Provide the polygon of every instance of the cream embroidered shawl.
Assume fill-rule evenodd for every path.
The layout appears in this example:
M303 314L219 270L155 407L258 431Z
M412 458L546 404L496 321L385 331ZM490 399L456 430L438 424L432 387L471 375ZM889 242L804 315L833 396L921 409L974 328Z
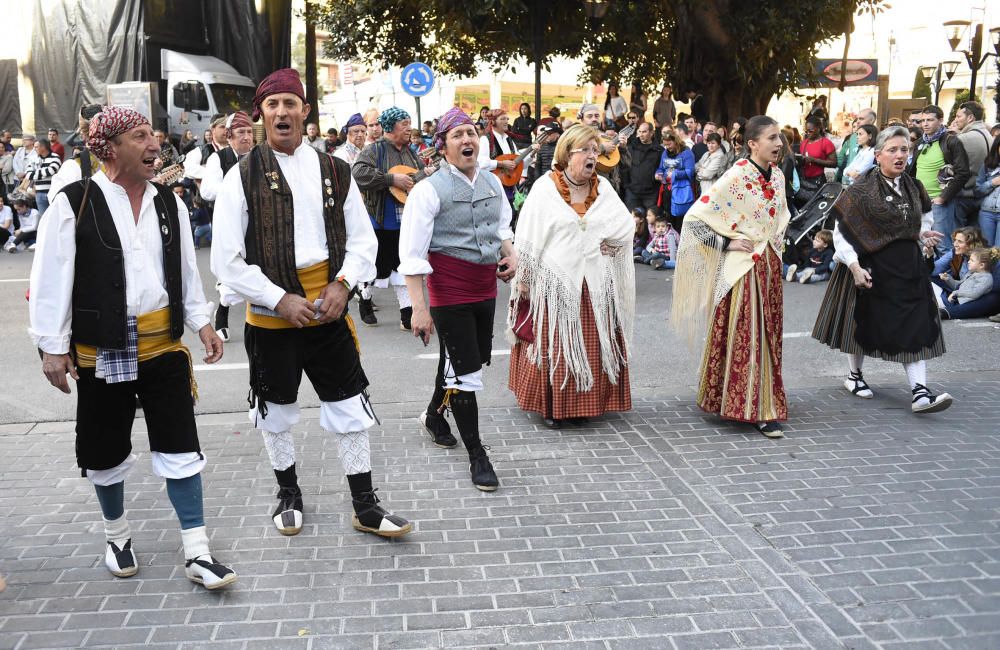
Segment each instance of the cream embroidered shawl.
M785 191L785 180L779 168L771 165L771 181L766 183L761 173L750 161L742 159L724 173L700 199L695 202L685 216L674 277L673 298L671 313L673 327L686 338L693 348L704 334L712 311L739 280L753 268L755 261L769 245L780 258L783 248L783 237L790 218ZM723 238L748 240L754 244L753 253L723 250Z
M549 360L550 382L559 363L564 361L580 392L589 391L594 385L594 378L588 362L582 330L579 325L583 282L586 281L600 339L602 369L617 384L618 373L626 364L633 328L635 308L635 285L631 246L634 224L629 212L607 180L599 177L597 198L582 218L563 200L550 174L536 180L520 212L514 242L519 258L518 269L511 286L511 302L508 317L507 338L513 345L517 340L512 331L517 312L518 285L523 282L529 289L530 309L534 324L535 343L526 347L526 356L540 366L544 354ZM603 255L600 250L602 242L617 248L617 255ZM547 316L547 331L542 331L543 316ZM624 343L619 345L618 331Z

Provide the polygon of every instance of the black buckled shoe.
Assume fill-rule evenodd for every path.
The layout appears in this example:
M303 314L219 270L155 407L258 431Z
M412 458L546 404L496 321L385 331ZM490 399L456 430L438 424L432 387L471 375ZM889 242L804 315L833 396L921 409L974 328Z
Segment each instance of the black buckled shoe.
M364 324L370 326L375 326L378 322L374 312L374 306L371 299L360 299L359 297L358 304L359 316Z
M376 494L377 489L351 496L355 513L352 518L352 526L357 530L389 538L394 538L404 535L412 530L412 524L400 516L388 512L378 505L380 501Z
M453 448L457 446L457 440L451 433L449 424L443 415L435 414L430 414L425 411L419 416L419 420L422 427L430 436L435 445L442 448Z
M303 524L303 506L301 490L297 487L280 487L277 494L278 504L272 516L275 525L280 534L288 536L296 535L301 531Z
M497 490L499 485L499 481L487 453L488 447L482 446L477 450L470 453L470 472L472 481L475 487L480 490L490 492Z

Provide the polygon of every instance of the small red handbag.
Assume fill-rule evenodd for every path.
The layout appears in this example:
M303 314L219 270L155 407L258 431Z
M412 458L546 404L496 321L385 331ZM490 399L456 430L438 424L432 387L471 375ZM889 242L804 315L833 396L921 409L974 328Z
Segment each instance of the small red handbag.
M514 325L512 329L517 338L527 343L534 343L535 339L533 319L531 315L530 306L530 301L522 297L518 297L517 312Z

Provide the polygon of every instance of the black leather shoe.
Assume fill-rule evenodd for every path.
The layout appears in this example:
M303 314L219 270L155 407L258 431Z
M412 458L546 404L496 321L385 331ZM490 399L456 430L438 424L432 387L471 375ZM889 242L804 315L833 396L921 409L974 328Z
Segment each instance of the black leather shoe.
M457 440L451 433L449 424L443 415L434 414L430 414L425 411L419 417L420 423L425 432L429 434L436 446L443 448L453 448L457 446Z
M374 307L371 299L359 299L359 315L364 325L373 326L377 325L377 319L374 313Z
M477 451L470 453L470 470L472 481L476 488L482 491L495 491L499 485L499 481L494 469L486 452L488 447L482 446Z

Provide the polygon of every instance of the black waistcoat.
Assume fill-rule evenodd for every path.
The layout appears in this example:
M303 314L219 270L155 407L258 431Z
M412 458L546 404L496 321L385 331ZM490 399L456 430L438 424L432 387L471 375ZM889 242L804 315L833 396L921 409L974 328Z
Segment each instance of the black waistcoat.
M293 195L269 145L263 143L256 146L239 162L241 178L249 216L245 237L246 263L259 266L270 281L289 292L305 297L305 292L298 279L295 256ZM329 280L333 281L337 273L343 265L346 251L346 230L344 206L351 182L350 166L343 161L310 148L319 157L322 185L313 190L322 195L323 216L329 254Z
M220 166L224 177L228 170L238 162L238 156L232 147L227 147L217 152L220 160Z
M95 182L83 180L68 185L63 189L75 214L80 214L75 231L76 246L74 283L72 295L72 338L74 342L110 349L125 349L127 342L127 318L124 256L119 236L102 191ZM170 317L170 334L173 339L180 339L184 330L183 288L181 270L181 234L176 199L169 187L154 183L157 193L153 200L157 216L163 251L163 260ZM87 206L80 213L85 187L88 181Z

